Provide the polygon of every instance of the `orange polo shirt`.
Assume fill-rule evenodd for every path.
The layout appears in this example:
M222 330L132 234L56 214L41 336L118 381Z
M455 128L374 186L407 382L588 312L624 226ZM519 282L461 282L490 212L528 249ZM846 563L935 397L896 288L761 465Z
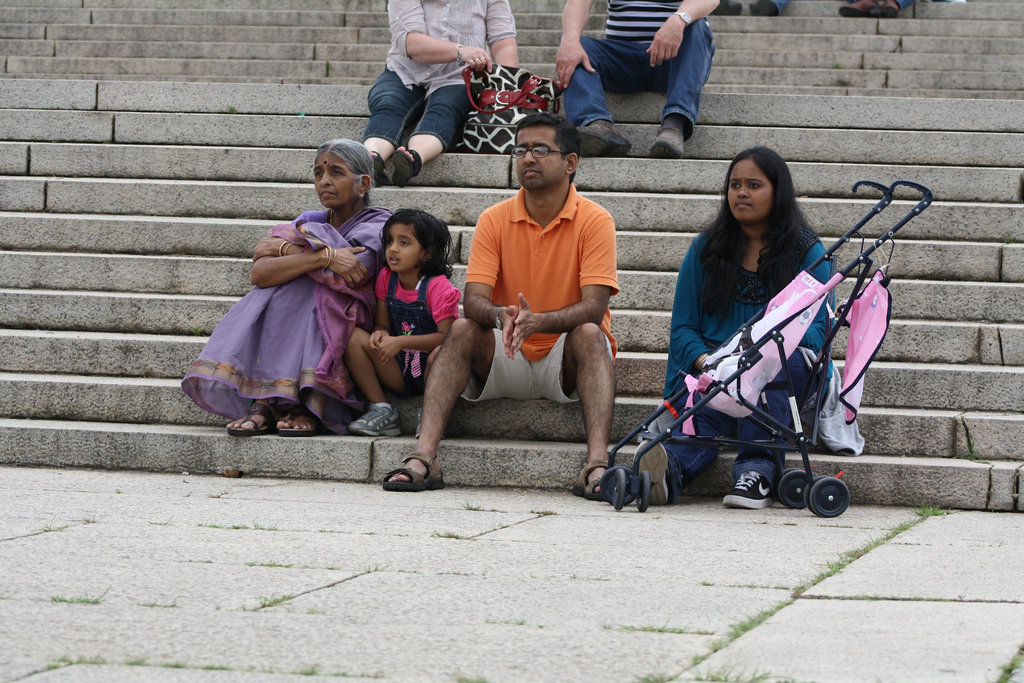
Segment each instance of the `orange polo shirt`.
M581 286L600 285L610 287L612 296L618 292L616 249L614 220L602 206L579 195L571 184L566 202L558 216L548 226L541 226L530 217L526 210L524 191L485 210L475 228L465 281L492 286L492 302L501 305L518 305L518 293L523 293L532 310L540 313L559 309L581 301ZM559 334L537 333L525 340L522 351L527 360L534 361L544 357L557 341ZM617 345L610 328L610 312L607 308L599 325L611 343L613 355L617 352Z

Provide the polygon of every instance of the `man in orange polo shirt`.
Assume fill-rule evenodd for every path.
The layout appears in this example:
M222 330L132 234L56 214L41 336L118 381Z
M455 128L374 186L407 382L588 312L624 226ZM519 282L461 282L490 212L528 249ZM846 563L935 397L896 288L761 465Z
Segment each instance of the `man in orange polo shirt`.
M468 264L463 305L465 317L456 320L433 361L425 390L420 436L412 453L403 460L403 467L384 477L385 490L421 490L443 488L438 450L443 431L459 394L472 401L503 397L521 399L545 398L561 403L581 400L587 437L587 462L573 488L574 494L601 500L598 485L606 466L615 388L613 359L617 348L610 329L609 298L618 291L614 221L605 209L578 194L572 182L579 161L580 143L576 128L564 118L542 112L526 118L517 126L514 156L520 188L518 194L485 210L476 226Z

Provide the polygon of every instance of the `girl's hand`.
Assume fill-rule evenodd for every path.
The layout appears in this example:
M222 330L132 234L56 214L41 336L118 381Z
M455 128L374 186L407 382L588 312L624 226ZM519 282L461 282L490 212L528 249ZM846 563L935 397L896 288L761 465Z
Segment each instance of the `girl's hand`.
M369 343L370 348L374 349L378 349L383 339L387 337L388 335L386 331L378 329L379 330L375 330L370 334Z
M335 249L335 255L328 266L330 270L340 276L348 286L354 288L364 283L368 278L368 272L365 266L359 260L356 255L367 250L362 246L341 248Z
M396 356L403 349L403 340L401 336L394 336L386 335L381 341L376 350L378 359L381 363L385 363Z
M265 257L277 257L282 247L280 246L287 241L280 238L267 236L262 238L258 241L254 251L253 262ZM290 253L296 253L302 249L297 247L290 249Z

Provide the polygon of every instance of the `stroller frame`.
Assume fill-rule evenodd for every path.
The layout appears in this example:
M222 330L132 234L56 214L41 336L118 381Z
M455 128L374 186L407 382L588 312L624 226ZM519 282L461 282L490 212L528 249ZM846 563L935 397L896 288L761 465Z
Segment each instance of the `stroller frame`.
M888 242L895 246L894 235L900 228L927 208L934 199L930 189L912 181L898 180L887 186L874 181L860 180L851 187L854 194L863 185L882 191L883 196L864 216L804 272L811 272L824 261L830 262L832 276L825 288L816 298L774 325L757 340L748 338L753 325L762 319L767 307L742 326L725 344L744 336L736 370L724 378L712 379L698 400L682 411L674 406L691 392L686 385L661 402L658 408L613 447L609 454L608 467L600 482L602 496L618 510L635 500L638 511L645 512L650 502L651 481L649 472L639 470L641 457L658 444L668 443L711 448L762 447L772 454L777 474L772 487L773 494L787 507L798 509L807 508L820 517L837 517L847 510L850 500L850 491L840 472L835 476L814 477L807 447L817 445L819 415L827 384L832 342L847 318L853 303L862 292L874 263L871 254ZM789 323L823 299L833 297L835 286L856 271L856 282L845 302L838 308L835 320L826 314L826 336L821 350L808 371L809 380L798 398L788 364L783 330ZM731 399L751 412L742 419L750 420L768 434L767 439L747 440L724 436L676 435L676 430L722 392L727 392L730 385L736 388ZM856 237L866 240L859 230L892 203L894 193L902 185L921 192L922 198L902 218L869 245L843 269L836 271L835 259L837 251ZM762 388L759 401L751 402L741 392L744 374L763 358L762 351L769 345L775 345L781 361L782 380L770 382ZM784 423L760 407L768 389L785 389L788 395L792 424ZM636 438L640 443L630 467L614 464L617 453ZM814 391L814 418L809 426L810 436L805 434L799 411ZM785 452L800 452L802 468L785 468ZM666 425L661 418L667 411L673 419ZM677 376L687 377L682 369Z

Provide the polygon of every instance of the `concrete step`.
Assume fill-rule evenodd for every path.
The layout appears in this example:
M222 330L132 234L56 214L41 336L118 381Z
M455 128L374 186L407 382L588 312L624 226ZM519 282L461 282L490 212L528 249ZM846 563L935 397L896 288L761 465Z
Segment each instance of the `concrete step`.
M100 25L87 23L80 24L62 24L38 27L45 30L46 38L56 41L75 40L120 42L125 41L209 42L280 43L375 43L364 36L360 29L340 26L306 26L294 25L272 26L232 26L203 24L186 26L156 25ZM43 38L42 32L33 32L33 35L7 35L2 37L21 38ZM389 44L389 38L376 44ZM5 26L0 23L0 31Z
M7 58L7 73L12 74L58 74L64 76L100 74L126 75L189 76L232 78L238 77L268 79L286 78L293 79L325 79L329 74L327 63L322 61L298 60L184 59L165 59L147 58L133 59L77 57L68 58L56 57L28 57L12 56Z
M900 48L903 53L929 53L938 55L967 53L974 51L980 55L996 55L1000 54L1013 55L1024 54L1024 39L1018 38L961 38L945 36L938 37L926 36L903 36L900 40Z
M162 378L179 378L207 341L207 336L143 334L49 330L0 329L0 370L24 373L51 373L119 376L126 375ZM948 366L976 365L999 366L1024 366L1024 326L905 320L893 320L876 361L944 364ZM625 369L618 372L623 386L644 386L643 390L631 389L630 393L649 393L648 386L660 387L665 371L665 351L668 345L669 313L614 309L612 328L620 347L620 367L640 371L647 385L628 378ZM833 357L839 361L845 356L846 330L841 330L834 346Z
M273 436L256 439L236 439L217 428L84 422L76 423L8 419L0 421L0 457L4 464L143 469L165 471L220 474L225 469L239 469L247 475L378 481L413 444L410 438L380 439L322 436L296 441ZM904 458L869 455L853 458L818 455L813 458L819 475L843 473L850 487L852 504L936 505L946 508L987 509L1013 509L1015 473L1007 464L944 458ZM452 485L566 488L581 467L586 454L581 445L540 441L524 446L521 442L495 439L446 439L442 445L445 480ZM731 454L723 454L688 491L700 495L719 495L731 485ZM619 463L631 463L630 447L620 456Z
M58 108L91 109L113 112L220 113L234 111L240 114L295 114L335 116L367 116L367 87L281 84L243 85L194 83L53 81L0 79L0 92L5 108L48 109ZM821 96L711 94L703 97L699 125L741 125L755 127L862 129L875 130L1021 133L1016 121L1024 117L1024 101L993 102L949 99L926 101L897 97L845 97L840 108L832 98ZM609 95L609 106L617 121L643 123L657 120L665 100L657 94L649 93L631 96Z
M180 378L113 377L54 374L0 373L0 414L8 418L215 426L222 427L227 420L199 409L180 389ZM943 405L942 382L956 381L970 372L958 369L944 375L937 366L907 384L908 371L901 373L899 368L871 367L865 382L864 408L857 417L869 451L890 455L939 454L952 457L956 447L955 430L961 412L993 412L985 403L997 403L999 397L1009 397L1019 388L1023 370L1001 380L995 387L979 389L982 380L966 385L956 406ZM460 401L445 434L450 437L504 438L534 441L585 441L579 405L566 404L555 406L541 400L529 401L499 400L477 405ZM611 439L620 439L658 406L660 382L656 392L643 396L617 393ZM935 389L940 395L919 407L908 404L867 409L875 398L894 386L906 400ZM399 400L404 433L411 434L415 428L416 410L407 408L420 400ZM977 366L979 374L998 379L1000 371ZM1004 415L1019 414L1018 401L998 413ZM896 424L900 424L900 434L885 434Z
M316 46L302 43L184 42L101 41L68 40L50 43L50 54L58 58L168 58L191 59L243 59L266 60L302 60L325 59L316 55ZM34 54L25 52L8 50L8 54ZM1 51L4 43L0 43Z
M316 203L309 183L299 184L60 178L39 179L0 176L0 189L7 207L14 211L43 211L59 213L97 213L145 216L189 216L289 220ZM922 236L949 240L1022 241L1024 206L1018 204L939 202L907 225L904 239ZM619 229L654 231L696 231L714 216L721 199L709 195L591 192L587 194L611 212ZM430 211L451 225L474 224L481 211L512 194L512 190L477 188L388 188L377 190L375 201L384 206L413 205ZM801 202L809 221L823 236L842 235L874 205L874 200L846 199L806 199ZM874 231L892 224L914 205L896 201L886 213L869 223ZM876 175L873 180L890 183L897 178Z
M227 26L263 26L286 27L298 26L321 27L340 27L348 25L349 12L324 10L288 10L266 9L253 10L219 9L98 9L91 10L89 20L73 22L101 25L146 25L151 26L172 25ZM386 13L376 12L384 17L386 26ZM73 23L68 20L59 23Z
M29 147L0 143L0 157L14 174L25 165L30 175L45 176L110 177L187 180L204 177L213 180L303 182L309 178L310 150L162 145L68 145L34 144ZM931 188L937 196L949 201L1016 202L1022 199L1020 168L983 168L972 166L937 167L933 166L881 165L879 160L864 159L872 165L834 164L790 162L796 186L802 195L818 197L856 197L850 192L851 180L882 172L886 177L911 178ZM728 162L711 160L583 159L576 182L580 190L606 190L628 192L718 193ZM512 170L509 158L495 155L472 156L454 154L442 156L413 181L413 185L458 185L464 187L510 187ZM703 153L713 158L729 153L724 129L713 130ZM643 149L647 140L653 142L656 126L622 128ZM1024 136L997 135L974 148L979 157L986 148L996 150L999 140L1024 144ZM0 128L7 116L16 122L22 110L0 110ZM133 137L130 132L121 132L115 119L115 138ZM39 111L37 132L43 133L44 113ZM207 129L210 138L224 134ZM744 131L753 139L756 128ZM230 115L217 120L227 125ZM827 158L828 154L819 151L818 157Z

